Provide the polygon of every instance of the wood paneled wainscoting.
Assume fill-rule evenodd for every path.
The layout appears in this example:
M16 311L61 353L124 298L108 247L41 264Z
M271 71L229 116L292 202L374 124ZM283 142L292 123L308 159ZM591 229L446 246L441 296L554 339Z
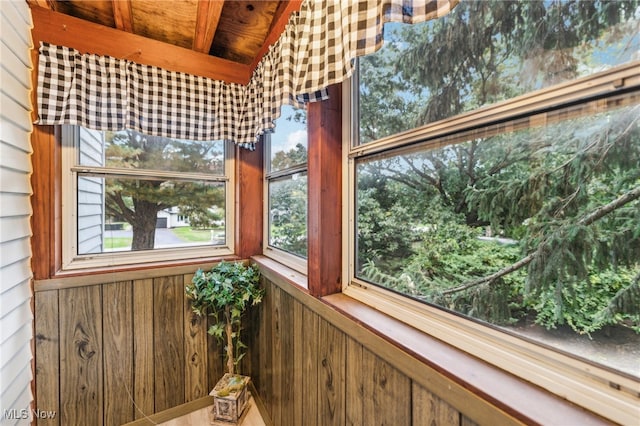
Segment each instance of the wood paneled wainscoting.
M251 346L258 349L251 353L252 376L258 391L275 425L291 426L368 425L427 425L448 426L538 424L606 424L602 419L565 401L443 343L417 330L402 324L342 294L317 298L310 296L304 288L306 278L262 256L253 258L261 267L267 296L254 323Z
M303 287L307 278L260 255L253 258L261 268L266 295L264 302L247 317L244 339L251 349L240 370L251 375L272 423L277 426L377 425L460 425L572 424L591 425L606 423L592 414L416 330L386 317L342 294L313 298ZM35 408L41 412L56 412L54 419L39 419L37 424L74 425L119 425L205 396L221 376L224 368L221 348L206 333L206 323L193 315L183 291L199 265L194 265L35 281Z
M40 281L35 284L35 322L36 408L41 411L58 413L54 419L39 420L37 424L82 425L118 425L206 396L223 373L222 351L206 332L206 323L192 313L183 289L198 266L151 270Z

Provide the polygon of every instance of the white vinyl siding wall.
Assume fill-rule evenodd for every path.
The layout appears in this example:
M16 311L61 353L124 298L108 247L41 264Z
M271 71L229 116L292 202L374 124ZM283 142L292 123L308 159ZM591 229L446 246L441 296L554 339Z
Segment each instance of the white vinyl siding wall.
M91 253L101 253L103 249L104 205L104 179L100 178L78 177L78 184L78 253L86 254ZM78 133L80 164L87 166L104 166L104 147L103 132L79 127L74 127Z
M30 283L32 275L30 263L31 254L30 239L31 234L30 219L32 212L30 201L31 188L30 181L31 167L30 156L31 152L30 135L32 128L30 112L31 66L30 50L32 43L30 30L32 26L29 8L24 0L1 0L0 5L0 172L0 407L0 425L29 424L32 397L30 385L32 378L31 360L32 356L31 344L32 334L31 288Z

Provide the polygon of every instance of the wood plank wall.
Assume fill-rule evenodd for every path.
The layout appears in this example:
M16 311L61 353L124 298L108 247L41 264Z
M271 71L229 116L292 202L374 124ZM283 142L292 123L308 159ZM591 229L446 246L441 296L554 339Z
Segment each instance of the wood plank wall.
M35 298L36 372L36 408L59 413L54 419L39 419L38 425L118 425L207 395L224 370L223 355L216 341L206 334L206 323L192 314L183 287L192 280L190 273L124 281L107 281L103 283L40 291L36 288ZM314 310L264 277L267 293L263 304L251 313L243 332L251 350L242 369L250 373L275 425L307 426L380 424L385 425L475 425L452 406L409 378L384 359L333 325Z
M191 281L191 273L152 278L113 282L105 279L105 283L41 291L36 288L35 299L36 371L36 407L41 410L52 410L59 414L53 419L39 420L37 424L68 425L118 425L207 395L223 372L222 352L215 341L206 334L206 325L203 320L193 314L184 293L184 286Z
M271 416L273 424L285 426L372 425L436 425L441 426L454 425L471 426L477 424L462 414L448 402L441 399L394 367L393 363L384 359L344 332L276 284L263 278L267 292L251 337L250 347L259 348L252 352L252 376L258 392Z

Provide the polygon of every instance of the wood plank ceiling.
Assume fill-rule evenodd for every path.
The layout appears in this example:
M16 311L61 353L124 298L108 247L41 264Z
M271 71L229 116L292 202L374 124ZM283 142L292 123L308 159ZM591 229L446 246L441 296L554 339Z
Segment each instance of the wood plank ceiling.
M300 1L254 0L81 0L27 0L31 5L41 7L108 27L117 29L223 59L254 68L270 44L276 40L292 10L299 9Z

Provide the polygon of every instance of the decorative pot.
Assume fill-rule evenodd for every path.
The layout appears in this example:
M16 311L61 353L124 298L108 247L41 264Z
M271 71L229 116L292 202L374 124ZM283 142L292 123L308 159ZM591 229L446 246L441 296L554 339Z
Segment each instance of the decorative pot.
M214 396L214 419L237 424L245 409L249 398L247 387L251 377L226 373L218 382L215 386L210 395Z

